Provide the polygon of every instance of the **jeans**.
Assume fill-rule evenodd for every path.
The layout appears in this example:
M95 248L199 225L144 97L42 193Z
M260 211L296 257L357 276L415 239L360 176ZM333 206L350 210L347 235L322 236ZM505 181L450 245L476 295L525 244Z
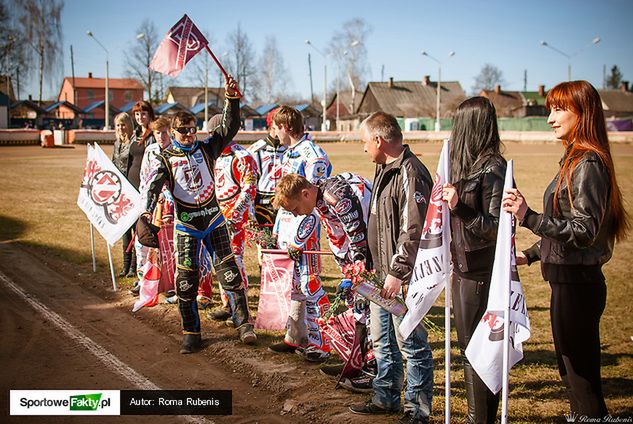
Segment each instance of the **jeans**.
M373 381L374 396L373 403L383 408L393 411L398 411L400 407L400 395L404 381L403 357L406 361L406 384L404 400L404 412L410 411L415 417L429 417L431 412L433 381L433 362L431 348L427 341L428 335L426 329L421 322L407 339L403 339L398 329L402 318L391 314L373 302L370 302L370 327L373 349L377 364L377 374Z

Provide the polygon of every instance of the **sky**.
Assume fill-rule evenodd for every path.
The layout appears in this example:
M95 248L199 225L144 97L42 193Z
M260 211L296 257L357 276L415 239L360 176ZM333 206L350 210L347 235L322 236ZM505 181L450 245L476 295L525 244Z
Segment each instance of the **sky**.
M321 50L326 48L334 33L351 18L363 18L372 30L366 41L370 70L369 81L380 81L383 65L385 79L392 77L396 80L421 80L425 74L437 79L438 65L421 54L423 49L442 62L442 81L459 81L466 92L470 94L475 77L487 62L501 69L506 82L502 88L508 90L523 90L525 69L527 71L527 90L536 90L540 83L548 88L567 79L567 57L540 45L541 40L572 56L572 79L585 79L602 89L603 67L617 65L626 80L633 81L633 1L627 0L486 0L402 1L344 0L290 1L286 0L258 1L197 0L183 1L146 0L122 1L66 0L62 17L63 43L63 71L65 76L71 76L70 44L74 49L75 76L86 76L91 71L95 77L105 77L105 53L86 33L89 29L110 53L110 77L126 77L125 56L134 43L141 22L147 18L154 22L161 38L186 12L201 30L210 32L216 42L209 47L218 55L224 51L226 37L239 23L248 35L257 55L261 52L266 36L275 36L291 81L289 90L309 99L310 89L307 56L311 51L315 94L321 95L323 88L323 59L304 43L307 38ZM21 98L31 95L37 99L37 76L34 70L27 87L21 86ZM61 85L61 79L45 85L44 99L56 97ZM172 82L177 86L196 85L184 73ZM600 44L591 45L593 37L601 37ZM333 76L334 63L329 63L330 71Z

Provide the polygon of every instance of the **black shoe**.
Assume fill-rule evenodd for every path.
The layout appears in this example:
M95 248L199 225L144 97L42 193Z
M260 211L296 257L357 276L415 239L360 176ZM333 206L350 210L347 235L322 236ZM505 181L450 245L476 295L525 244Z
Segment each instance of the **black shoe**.
M297 349L296 353L304 358L306 361L314 363L323 363L331 356L329 352L325 352L311 345L307 347L302 349Z
M352 404L349 408L351 412L356 414L363 415L376 415L391 414L397 412L397 410L394 410L383 408L373 403L372 399L370 399L364 403Z
M344 378L338 383L343 387L351 391L359 393L370 393L373 389L372 383L373 381L373 377L363 373L359 377L353 378Z
M185 334L181 345L180 352L182 354L188 354L193 353L201 349L201 334Z
M137 281L134 285L129 291L132 295L137 296L139 296L140 291L141 287L139 282Z
M324 365L320 367L320 373L321 373L329 377L338 378L340 375L345 365L345 363L341 363L339 364L334 364Z
M290 345L282 341L282 342L274 344L269 346L268 350L277 353L293 353L296 351L296 347Z
M207 316L211 319L215 321L226 321L226 320L231 318L231 312L224 308L219 308L208 312Z
M137 273L135 269L130 269L126 275L127 278L135 278L137 275Z
M397 422L397 424L426 424L430 423L428 417L420 417L422 416L415 417L411 411L405 411L404 413Z

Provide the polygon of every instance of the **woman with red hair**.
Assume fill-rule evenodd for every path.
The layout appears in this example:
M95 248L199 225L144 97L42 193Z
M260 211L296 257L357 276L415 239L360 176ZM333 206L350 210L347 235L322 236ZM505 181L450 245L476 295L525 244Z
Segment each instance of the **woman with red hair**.
M522 225L542 238L536 244L517 256L518 264L529 264L540 259L543 278L549 282L552 290L550 311L553 336L560 376L566 387L572 413L597 418L608 415L601 384L599 323L606 301L606 286L602 266L611 258L615 241L621 241L625 238L629 225L620 190L618 186L608 140L601 100L595 88L585 80L560 83L547 93L546 106L551 112L548 119L557 139L561 140L565 149L558 172L544 193L544 213L538 213L529 208L520 191L516 189L507 189L502 202L503 209L515 215Z

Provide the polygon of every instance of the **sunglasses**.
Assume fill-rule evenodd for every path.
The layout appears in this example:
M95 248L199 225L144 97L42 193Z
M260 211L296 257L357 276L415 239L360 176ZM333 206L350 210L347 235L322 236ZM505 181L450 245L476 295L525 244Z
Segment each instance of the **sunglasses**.
M183 135L190 134L196 134L197 132L197 127L179 127L175 129L177 132Z

